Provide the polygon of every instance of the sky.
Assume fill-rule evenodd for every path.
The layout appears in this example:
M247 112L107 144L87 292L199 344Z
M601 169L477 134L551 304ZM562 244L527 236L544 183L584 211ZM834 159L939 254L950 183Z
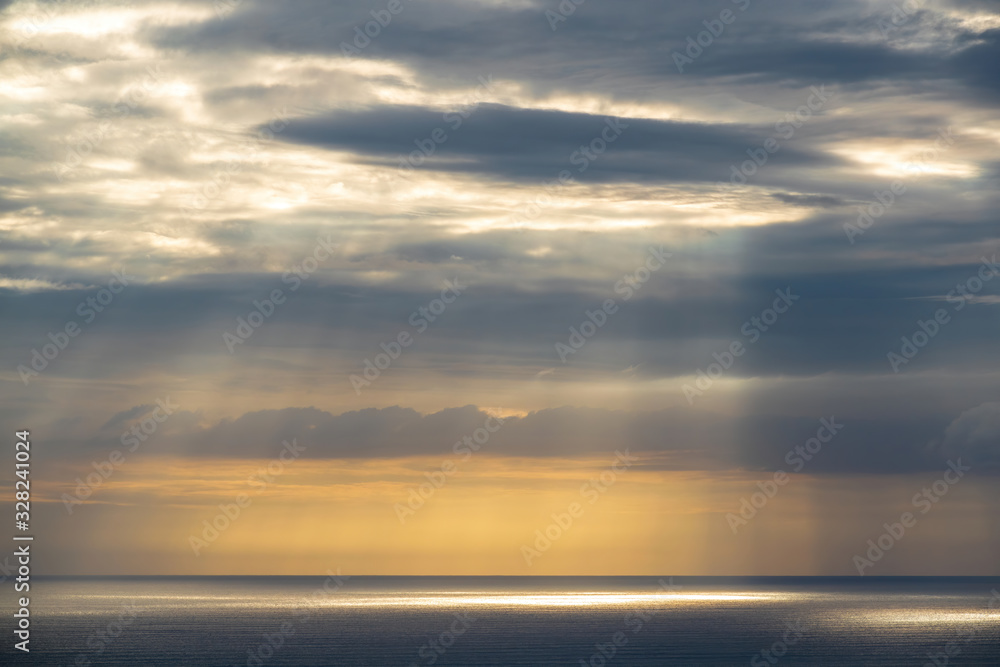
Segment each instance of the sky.
M998 205L1000 201L1000 2L982 0L820 1L481 0L16 2L0 2L0 419L6 439L30 429L36 565L52 574L356 574L999 575L1000 436Z

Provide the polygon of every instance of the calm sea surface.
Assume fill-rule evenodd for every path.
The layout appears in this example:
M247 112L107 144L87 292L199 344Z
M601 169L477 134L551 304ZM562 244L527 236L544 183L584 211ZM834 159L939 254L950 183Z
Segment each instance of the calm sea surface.
M13 649L11 591L7 581L3 595L4 636L0 665L254 666L275 665L411 666L416 665L635 666L692 665L1000 665L1000 593L990 610L990 600L1000 588L998 578L768 578L532 577L234 577L50 578L32 580L30 655Z

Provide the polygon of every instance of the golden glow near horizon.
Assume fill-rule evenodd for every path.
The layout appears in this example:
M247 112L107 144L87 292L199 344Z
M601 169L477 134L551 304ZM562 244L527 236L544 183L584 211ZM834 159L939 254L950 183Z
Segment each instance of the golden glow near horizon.
M822 572L823 563L844 569L834 554L822 554L841 532L854 530L832 511L847 484L860 511L867 495L888 493L852 478L797 477L759 515L750 534L733 536L724 515L739 511L739 498L754 491L759 474L645 469L643 465L621 472L605 492L582 495L581 488L608 470L608 456L549 460L543 469L535 460L478 455L464 461L450 453L438 457L344 460L294 460L268 479L265 472L273 460L174 460L151 457L130 462L67 515L63 493L73 493L73 478L86 472L69 467L62 470L63 485L41 484L36 496L55 537L77 553L76 569L101 573L129 573L103 556L110 549L126 558L145 554L144 567L171 574L316 574L335 564L350 574L716 574L720 572L805 575ZM971 480L932 518L938 536L948 533L951 547L968 539L968 525L981 519L973 498L985 489ZM538 535L572 502L580 502L584 513L528 566L521 554L522 545L536 546ZM451 459L457 470L401 523L396 508L429 479L424 474L441 469L443 459ZM932 533L914 535L896 549L916 556L945 549ZM231 507L241 493L250 499L233 521L219 519L222 504ZM887 481L903 497L919 478L903 476ZM513 604L585 604L582 598L541 601L529 596ZM824 535L807 530L816 521L826 526ZM194 555L190 537L206 540ZM215 520L221 528L216 537L205 526ZM658 459L644 454L639 461L651 464ZM772 550L776 540L783 544L780 554ZM725 551L710 548L717 543L727 543Z

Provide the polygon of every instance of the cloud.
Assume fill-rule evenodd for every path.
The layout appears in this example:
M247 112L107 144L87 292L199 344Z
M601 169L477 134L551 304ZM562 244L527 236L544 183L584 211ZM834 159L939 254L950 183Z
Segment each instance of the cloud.
M586 3L553 33L545 17L546 3L410 3L360 55L346 59L340 49L373 9L363 1L274 4L245 0L223 21L205 3L138 9L120 32L100 38L71 32L40 35L0 64L28 74L11 77L0 151L10 163L0 183L0 304L4 317L0 386L6 415L35 404L72 418L72 387L99 382L101 414L123 419L143 383L178 382L174 367L196 386L240 390L240 400L274 408L275 413L213 413L215 434L257 450L255 435L279 436L308 424L340 440L355 435L373 450L399 455L401 446L381 428L424 429L428 413L468 400L467 388L519 382L554 394L527 398L521 411L555 407L568 387L626 383L639 401L658 401L742 334L741 325L771 303L774 289L790 287L803 298L727 375L741 399L728 415L750 406L791 421L750 427L742 438L719 438L746 456L723 456L728 465L778 465L785 444L799 437L795 417L826 409L851 381L888 388L870 404L890 414L855 424L826 466L890 471L920 437L897 411L904 395L923 416L920 428L943 430L962 406L981 400L983 361L993 359L997 285L991 282L897 379L884 356L942 303L943 295L976 271L982 249L995 243L998 169L990 94L996 90L997 31L975 12L994 6L970 1L934 6L885 38L877 23L890 14L866 2L754 3L682 76L671 59L716 11L698 3ZM288 394L303 383L353 395L347 379L455 274L472 285L384 380L406 384L408 403L378 387L358 400L404 408L347 419L330 416L346 404L331 392L310 412ZM30 358L123 263L140 277L26 390L15 369ZM668 246L675 256L564 366L553 348L631 272L651 244ZM321 234L341 245L234 356L220 338L301 263ZM856 203L871 202L947 124L959 139L931 172L907 176L908 190L854 247L847 243L842 226L857 219ZM794 133L742 189L715 187L808 98L810 87L825 85L837 95ZM163 84L88 150L89 142L119 97L159 63ZM577 181L530 224L512 231L507 220L565 168ZM282 107L293 110L288 127L229 173L240 147ZM600 136L612 114L629 127L581 172L573 153ZM448 138L397 183L399 161L439 128ZM468 118L452 116L482 77L493 75L494 91ZM568 412L511 422L544 451L549 446L524 424L555 426ZM78 146L86 154L79 168L62 180L54 170ZM573 417L595 434L611 434L592 413ZM605 406L604 399L581 390L577 409ZM945 407L935 377L960 387ZM785 414L780 408L804 393L816 402ZM868 464L860 457L879 438L888 443ZM464 428L474 410L439 417ZM203 206L183 214L197 194L216 190ZM634 417L603 416L632 434ZM416 391L441 379L461 389ZM777 384L781 399L754 397ZM583 448L598 446L585 432L577 438Z
M990 101L995 100L1000 91L1000 28L969 34L965 37L970 44L951 58L947 63L955 77L961 77L987 94Z
M48 281L43 279L15 278L0 275L0 289L5 289L18 292L30 292L60 290L76 290L85 289L88 287L77 283L67 284Z
M943 297L979 269L978 254L964 264L926 265L922 257L843 263L823 237L841 232L820 223L783 230L761 228L720 235L679 253L627 302L614 285L645 257L642 248L618 249L604 238L604 257L616 253L605 274L579 275L590 251L585 246L547 260L531 257L514 233L389 245L380 251L330 260L330 270L344 273L356 262L401 276L387 285L362 285L316 276L294 292L280 274L252 273L208 274L175 281L131 285L89 326L79 314L79 304L96 294L97 288L36 291L26 300L18 292L0 291L0 309L11 317L0 349L12 369L31 360L31 350L48 342L47 334L75 320L84 331L45 376L70 378L130 376L130 369L147 365L151 349L163 361L191 355L222 355L239 368L270 348L297 347L340 360L343 381L400 330L415 333L408 316L439 294L443 279L457 276L471 285L399 364L446 371L487 358L512 367L562 367L588 373L612 366L617 370L641 363L640 376L666 378L692 375L734 340L750 343L744 326L774 302L776 289L789 289L801 298L733 367L729 377L813 376L837 371L876 376L892 372L885 356L940 307L953 308ZM954 312L944 331L905 369L906 373L934 370L953 372L976 368L992 353L995 304L986 299ZM276 288L284 289L288 301L233 356L229 355L221 337ZM620 308L592 341L563 366L554 346L607 298L615 298ZM929 227L912 221L896 249L921 248L925 237L972 245L989 233L989 226ZM586 243L586 235L563 235L552 243ZM992 280L978 296L1000 295L1000 284ZM427 269L440 275L424 284L412 277ZM294 374L296 364L275 360L280 373ZM86 280L96 286L107 282L107 276L92 275ZM840 253L854 252L839 240ZM212 364L193 373L215 372ZM740 253L726 254L738 244Z
M614 119L597 115L519 108L483 103L475 113L465 120L458 114L420 107L399 106L339 111L319 117L293 119L280 139L352 151L361 160L396 167L412 153L415 169L478 173L514 180L553 180L564 169L576 180L591 182L719 181L747 147L757 144L766 130L744 126L652 120L633 118ZM786 167L832 166L839 161L832 157L791 147L782 150L781 163ZM439 128L447 139L438 146L430 137ZM430 146L421 152L418 143Z
M169 418L149 454L169 457L270 458L292 439L305 448L306 458L398 458L414 456L456 457L465 437L485 427L492 432L483 453L490 456L539 458L592 456L626 448L643 453L647 466L675 470L788 470L787 453L814 436L820 423L815 417L748 414L744 416L706 416L685 408L643 412L576 407L551 408L496 420L489 411L470 405L424 414L404 407L372 408L336 414L310 407L261 410L206 425L187 412ZM1000 426L998 404L988 404L967 412L947 427L943 451L927 451L922 435L947 423L939 417L921 417L903 423L893 418L864 418L824 415L830 422L844 424L834 443L809 463L808 474L888 474L937 469L948 456L962 456L981 463L995 463ZM97 435L84 441L55 440L53 445L67 456L85 456L119 447L117 434ZM144 413L148 406L139 406L110 418L102 431Z
M114 415L106 422L101 426L101 430L106 430L111 429L134 419L142 416L157 407L155 404L141 404L120 412Z
M943 455L949 457L964 457L964 463L972 465L977 468L993 469L1000 468L1000 403L993 402L982 404L964 412L947 426L942 440L931 445Z
M845 205L845 201L842 198L830 195L812 194L775 193L770 196L785 203L796 206L823 208L833 208Z
M970 88L964 97L973 102L982 91L996 91L994 44L991 30L972 32L961 23L975 4L938 7L922 10L904 24L885 34L884 25L892 25L893 8L855 0L833 4L824 0L777 4L753 3L681 74L676 70L671 53L686 51L687 39L706 29L702 22L717 19L720 10L693 3L665 5L647 0L622 0L613 4L596 3L581 8L554 33L545 17L546 3L521 4L442 2L417 7L409 5L360 50L355 58L400 62L439 84L496 71L502 62L506 77L533 87L581 87L613 94L628 90L645 97L667 99L690 81L721 81L806 86L821 83L880 88L890 81L918 92L930 87L945 90L952 80L962 81ZM146 37L158 47L220 53L259 50L288 53L342 55L344 44L355 45L355 30L371 20L369 6L359 1L333 4L295 2L296 10L248 0L225 21L207 21L149 30Z

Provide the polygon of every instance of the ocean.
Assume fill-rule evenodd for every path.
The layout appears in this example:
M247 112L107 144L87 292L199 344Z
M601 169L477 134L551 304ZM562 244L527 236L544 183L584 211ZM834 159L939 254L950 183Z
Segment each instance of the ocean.
M320 666L521 665L525 666L796 665L1000 665L1000 578L903 578L481 577L405 577L335 576L317 577L171 577L31 578L30 655L14 649L15 638L8 629L0 653L3 665L70 666ZM4 623L10 628L14 607L9 588L4 595Z

